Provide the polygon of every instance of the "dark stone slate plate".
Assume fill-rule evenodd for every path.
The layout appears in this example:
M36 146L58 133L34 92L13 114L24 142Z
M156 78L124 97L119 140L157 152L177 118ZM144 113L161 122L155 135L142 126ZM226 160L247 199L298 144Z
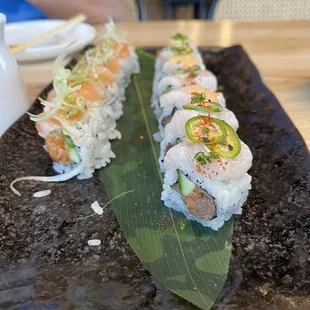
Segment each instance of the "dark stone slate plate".
M15 196L9 189L9 183L17 177L25 175L53 175L50 159L42 147L42 141L37 135L33 123L24 115L0 140L0 309L127 309L196 309L167 291L157 283L143 267L127 244L109 207L105 209L103 216L85 217L91 214L90 204L97 199L102 206L108 201L103 186L96 176L90 180L83 181L71 180L65 183L43 183L25 182L17 186L23 193L22 197ZM236 216L233 240L233 252L228 279L214 309L310 309L310 299L310 158L308 150L300 135L273 95L264 85L255 67L241 47L235 46L227 49L202 49L206 64L218 77L220 86L227 100L228 107L234 111L240 122L239 136L250 146L254 156L254 163L250 172L253 177L253 187L242 216ZM31 193L43 189L52 189L52 194L44 198L32 198ZM91 238L99 238L103 243L97 247L88 247L87 240ZM31 112L41 111L37 102Z

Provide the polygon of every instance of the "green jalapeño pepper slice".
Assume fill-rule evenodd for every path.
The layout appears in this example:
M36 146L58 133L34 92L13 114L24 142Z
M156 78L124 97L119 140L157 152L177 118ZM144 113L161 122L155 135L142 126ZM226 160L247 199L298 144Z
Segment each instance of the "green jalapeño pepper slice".
M213 102L203 101L205 102L198 102L184 105L183 108L189 110L193 110L205 113L217 113L222 111L222 107L220 104Z
M208 145L208 148L217 153L218 153L219 156L227 158L233 158L237 156L240 153L241 149L241 145L240 140L237 134L233 128L225 122L223 122L226 129L227 135L226 139L221 142L216 144Z
M191 94L193 95L191 98L191 103L183 106L184 109L194 110L207 113L215 113L220 112L222 111L222 107L219 103L213 102L209 99L208 101L204 93L195 93L197 92Z
M185 125L185 130L188 137L191 141L198 143L203 143L207 145L215 143L219 143L225 139L227 135L226 128L223 121L209 116L197 116L188 120Z

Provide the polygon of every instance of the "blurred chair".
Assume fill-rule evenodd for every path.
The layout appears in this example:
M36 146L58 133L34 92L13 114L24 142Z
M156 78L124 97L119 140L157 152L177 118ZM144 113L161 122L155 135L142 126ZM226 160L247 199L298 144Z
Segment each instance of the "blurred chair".
M140 0L136 0L136 4L138 9L139 15L139 17L140 21L144 21L147 20L147 12L146 8L144 4L144 1Z
M310 20L310 0L212 0L208 12L208 19L221 20Z
M207 9L209 0L162 0L163 11L163 15L164 19L176 19L176 11L177 7L182 6L187 6L191 5L194 6L194 14L193 18L198 19L203 19L207 18Z
M125 18L126 21L135 21L140 20L138 21L143 21L147 20L147 11L143 0L124 0L124 4Z

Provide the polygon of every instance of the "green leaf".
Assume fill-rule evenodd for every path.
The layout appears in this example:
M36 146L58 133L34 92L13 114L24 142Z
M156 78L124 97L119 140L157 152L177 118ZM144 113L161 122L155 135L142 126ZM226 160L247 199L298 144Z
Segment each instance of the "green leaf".
M182 34L178 33L176 34L175 35L171 37L171 39L176 40L184 41L188 39L188 37Z
M105 168L101 169L100 176L104 184L110 200L123 193L125 194L112 201L112 206L121 228L125 235L130 245L145 266L157 280L173 292L203 309L209 309L213 305L221 290L226 279L231 251L231 244L233 220L228 221L219 231L213 231L193 221L187 221L182 214L164 206L160 198L163 180L158 165L159 145L153 140L152 136L157 130L157 122L150 105L154 68L154 56L140 50L138 51L141 67L141 73L133 77L133 82L127 90L127 99L124 105L124 115L118 123L118 127L122 134L122 140L112 142L112 147L117 157Z

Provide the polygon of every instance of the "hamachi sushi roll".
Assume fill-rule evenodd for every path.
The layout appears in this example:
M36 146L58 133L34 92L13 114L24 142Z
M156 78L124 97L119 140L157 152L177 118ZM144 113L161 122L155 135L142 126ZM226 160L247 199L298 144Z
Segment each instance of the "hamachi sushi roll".
M200 111L183 109L185 110L179 110L175 112L170 122L166 126L164 130L163 139L160 144L160 153L159 162L161 170L164 171L164 158L168 150L176 144L187 139L186 128L186 122L190 119L197 116L213 117L218 119L223 120L228 124L236 131L238 128L238 122L233 112L225 108L223 108L221 112L217 113L204 113Z
M159 52L156 59L151 105L157 118L159 131L154 135L154 139L160 143L159 167L164 174L164 182L161 198L166 206L182 213L189 219L196 221L207 227L217 230L234 214L241 214L243 205L251 188L251 176L247 173L252 164L252 154L247 145L240 140L236 132L239 125L234 113L225 108L226 104L225 99L222 93L217 92L217 80L212 72L205 70L205 66L197 48L184 35L176 35L176 39L181 41L176 43L171 40L168 46ZM183 54L173 54L170 47L174 44L192 52Z
M166 206L181 212L188 218L197 221L203 225L216 230L222 226L226 220L230 218L232 214L240 214L244 203L251 187L251 176L246 172L250 169L252 162L252 154L248 147L239 138L231 126L223 122L226 133L225 139L215 143L211 140L204 141L202 138L201 143L195 142L196 137L192 140L181 142L170 148L165 155L164 162L165 175L162 195L161 197ZM206 128L210 129L213 125L208 125ZM217 131L217 135L213 136L217 139L219 136Z

